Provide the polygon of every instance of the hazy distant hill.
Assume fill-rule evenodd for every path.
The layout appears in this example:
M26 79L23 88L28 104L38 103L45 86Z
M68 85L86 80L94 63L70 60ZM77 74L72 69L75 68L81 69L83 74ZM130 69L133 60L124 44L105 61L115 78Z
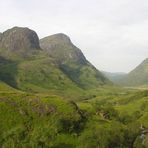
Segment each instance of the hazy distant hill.
M147 85L148 83L148 58L146 59L139 65L133 70L129 73L127 75L123 80L122 78L121 84L123 85L132 86Z
M101 71L107 78L116 84L120 84L120 82L125 76L126 78L127 73L121 72L112 73L110 72Z
M102 74L103 72L105 76L109 79L116 84L124 86L137 86L148 85L148 58L146 59L133 70L130 72L126 74L127 73L114 73L104 72L103 70Z

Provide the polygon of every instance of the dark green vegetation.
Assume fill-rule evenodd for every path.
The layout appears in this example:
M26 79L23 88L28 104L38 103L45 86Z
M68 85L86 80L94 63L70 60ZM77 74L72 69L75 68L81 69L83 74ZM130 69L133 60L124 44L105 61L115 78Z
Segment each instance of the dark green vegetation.
M102 73L98 71L95 67L88 62L81 51L71 43L70 39L66 35L60 34L50 36L40 40L41 48L40 46L38 37L36 33L28 28L23 28L15 27L8 30L3 33L0 43L0 54L1 58L0 69L1 69L0 74L0 79L10 85L18 89L23 90L29 92L41 92L62 95L67 96L71 95L72 96L76 95L78 98L84 95L86 90L94 89L100 87L107 85L113 85L108 79L104 77Z
M100 72L92 65L86 59L80 49L73 45L68 36L67 36L63 34L57 34L47 37L44 38L40 40L40 44L42 49L47 52L48 55L53 58L59 67L61 71L67 75L78 87L85 89L90 89L105 85L111 84L111 82L104 77L101 72Z
M129 147L142 148L142 141L140 138L141 132L140 128L141 124L147 128L148 126L148 108L147 104L148 98L148 91L141 91L136 93L135 91L117 90L109 89L103 91L103 94L99 93L96 97L88 100L82 101L81 100L74 103L73 101L67 101L63 99L58 96L53 96L45 94L40 94L36 95L31 93L27 93L16 90L1 82L0 85L0 143L2 147L19 147L17 148L26 147L36 147L34 148L43 147L69 147L92 148L96 147L105 148L131 148ZM148 146L147 139L144 144L146 147ZM122 94L118 92L121 91Z
M58 34L42 39L39 44L38 38L35 32L26 28L20 28L16 27L3 33L0 44L1 49L0 50L0 147L5 148L49 148L47 147L56 148L129 148L141 148L143 143L146 148L148 147L148 136L145 132L145 141L140 138L142 131L140 128L142 123L144 129L148 129L148 91L127 90L114 85L87 61L81 51L71 43L70 39L66 35Z

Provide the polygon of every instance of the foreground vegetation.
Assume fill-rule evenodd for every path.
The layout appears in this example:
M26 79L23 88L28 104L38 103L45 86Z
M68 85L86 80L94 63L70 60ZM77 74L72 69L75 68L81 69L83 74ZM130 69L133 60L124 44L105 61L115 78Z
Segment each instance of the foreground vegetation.
M148 147L148 136L147 132L148 124L148 90L137 90L117 87L109 80L89 62L87 60L81 51L71 42L69 37L63 34L58 34L47 37L39 41L37 34L28 28L15 27L6 31L1 35L0 42L0 148L64 148L135 148Z
M0 107L0 147L55 147L73 147L77 146L79 141L77 139L83 131L88 119L87 112L80 109L75 102L71 102L70 100L76 101L81 100L92 99L95 95L96 91L91 92L88 90L107 85L112 85L112 83L99 72L93 65L88 62L82 52L77 47L72 44L69 37L63 34L58 34L47 37L41 41L38 37L36 33L28 28L16 27L8 30L1 34L0 41L0 82ZM42 47L39 45L42 44Z
M36 148L43 147L61 148L62 147L67 148L71 147L86 148L128 148L132 147L136 148L140 148L143 146L148 147L148 136L145 132L145 142L141 137L141 125L146 128L148 128L148 108L147 104L148 98L148 91L146 90L137 92L134 90L128 91L130 90L115 88L107 88L105 89L92 91L88 97L82 100L78 100L77 102L69 101L60 97L51 95L35 94L28 93L16 90L10 87L4 83L0 83L0 147L7 148L11 148L32 147Z

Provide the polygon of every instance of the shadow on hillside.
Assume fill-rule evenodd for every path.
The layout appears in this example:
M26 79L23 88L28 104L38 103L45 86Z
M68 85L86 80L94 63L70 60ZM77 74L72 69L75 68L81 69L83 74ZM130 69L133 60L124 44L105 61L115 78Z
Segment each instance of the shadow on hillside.
M13 61L12 61L0 56L0 80L4 82L13 87L17 88L16 76L17 74L17 63Z

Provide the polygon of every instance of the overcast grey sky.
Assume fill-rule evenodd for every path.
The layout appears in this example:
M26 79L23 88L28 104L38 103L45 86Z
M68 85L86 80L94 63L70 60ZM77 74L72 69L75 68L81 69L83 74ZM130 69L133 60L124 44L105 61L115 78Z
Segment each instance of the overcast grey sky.
M83 52L88 60L93 64L100 70L103 70L113 72L128 72L137 66L143 60L148 56L148 0L1 0L0 3L0 33L11 27L16 26L28 27L36 31L40 38L53 34L61 32L66 34L70 37L74 44L80 48Z

